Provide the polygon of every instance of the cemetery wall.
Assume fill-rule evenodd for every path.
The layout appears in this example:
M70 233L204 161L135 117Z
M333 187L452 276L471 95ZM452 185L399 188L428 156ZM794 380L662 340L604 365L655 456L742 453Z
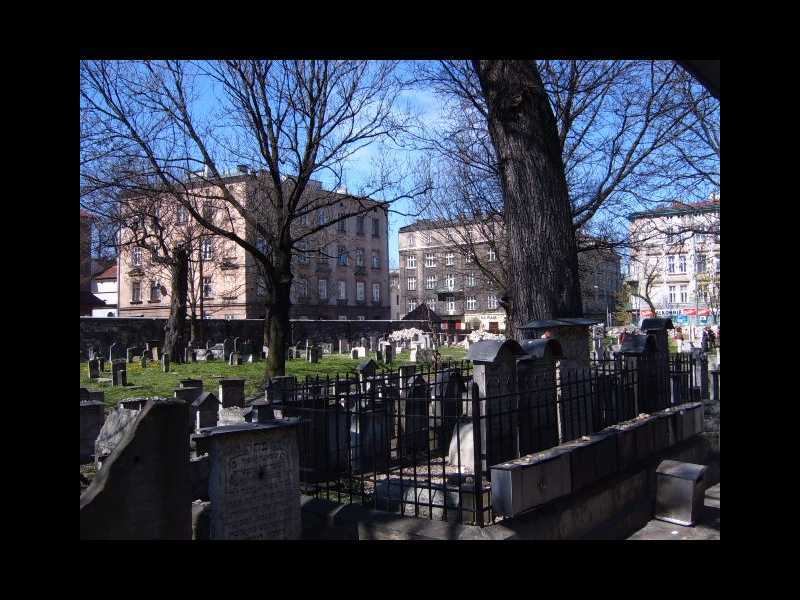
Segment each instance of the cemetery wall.
M719 463L717 454L716 461L708 440L703 435L694 437L653 457L642 467L604 479L580 491L546 504L535 510L484 528L473 526L410 517L388 512L368 509L358 505L340 505L328 500L303 497L301 510L304 539L452 539L456 540L477 539L499 540L504 539L623 539L642 527L652 518L656 486L655 469L662 460L669 459L709 465L707 476L708 487L719 482Z
M152 318L94 318L80 317L80 339L81 359L85 360L87 356L87 348L96 347L106 356L111 342L117 342L123 350L128 347L137 346L143 347L146 341L158 339L163 341L166 319ZM317 342L337 343L340 338L354 340L361 337L380 336L401 329L414 327L423 330L430 329L427 321L372 320L291 320L293 343L297 343L307 339ZM205 321L207 339L215 343L221 342L226 338L238 337L255 341L263 339L263 320L249 319L209 319Z

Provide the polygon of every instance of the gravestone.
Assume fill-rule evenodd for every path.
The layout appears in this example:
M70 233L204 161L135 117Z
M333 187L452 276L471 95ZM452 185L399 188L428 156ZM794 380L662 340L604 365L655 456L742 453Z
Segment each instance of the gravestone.
M223 347L223 354L222 358L227 361L228 361L233 348L233 344L229 338L225 338L222 345Z
M229 365L230 366L239 366L242 364L241 355L237 352L233 352L230 354Z
M349 344L346 340L342 339L338 339L339 350L339 354L346 354L350 352Z
M386 345L384 348L385 352L384 353L384 361L387 365L393 362L395 357L394 348L390 345Z
M203 387L203 383L201 379L187 378L179 380L181 387L187 387L202 388Z
M384 359L383 350L379 348L376 352L376 361L379 363L383 363Z
M314 346L308 349L308 362L316 364L320 360L322 352L321 348L317 346Z
M416 346L414 346L410 351L409 361L413 363L417 363L417 358L418 350Z
M331 343L322 343L321 346L323 355L328 355L332 354L333 344Z
M516 359L526 354L515 340L482 340L471 346L467 359L473 361L473 380L477 385L481 401L481 415L486 417L481 422L482 449L487 462L482 468L487 471L489 466L519 457L519 396L517 390L517 378Z
M351 354L351 358L354 360L358 359L359 357L358 349L357 348L353 348Z
M143 353L141 356L140 363L141 368L144 369L148 367L149 359L147 354Z
M160 349L158 346L154 346L152 347L151 348L151 352L152 360L157 363L160 359Z
M128 429L132 424L138 414L139 410L126 408L125 404L120 402L107 416L100 431L96 437L94 444L94 453L96 465L99 469L104 461L113 451L123 438Z
M197 431L203 428L214 427L218 425L219 411L219 401L213 393L209 392L201 392L190 405L190 412L192 416L192 430Z
M377 350L377 338L374 336L370 336L369 339L369 350L373 352Z
M210 459L209 498L211 503L209 537L213 539L299 539L301 534L299 471L299 454L297 440L297 422L293 420L264 423L245 423L235 426L213 428L197 435L207 437Z
M88 364L88 375L90 379L96 379L100 377L100 366L99 360L95 359L90 359L87 364Z
M184 401L191 405L203 392L202 387L181 387L173 390L174 396L176 398Z
M89 390L85 388L81 387L80 390L80 400L81 402L88 401L89 399Z
M188 418L188 406L181 400L150 401L137 416L89 487L80 497L80 539L181 539L190 540L192 535L191 508L192 499L189 473Z
M451 434L459 419L465 413L463 409L462 396L467 390L465 382L458 369L449 369L444 371L437 372L434 389L434 395L431 405L431 416L429 426L434 434L433 445L432 449L437 449L444 454L448 452Z
M101 430L105 419L104 414L104 405L102 401L96 401L88 399L80 401L80 464L90 463L93 457L95 448L95 441Z
M557 361L563 355L559 341L554 338L547 339L525 340L521 346L526 355L517 358L517 384L519 395L520 421L520 455L526 455L559 445L559 419L557 399Z
M241 378L224 378L219 380L219 392L218 397L222 408L237 407L244 408L244 391L245 379Z
M127 385L127 363L125 359L115 359L112 363L112 386L123 386Z
M168 373L170 370L170 354L166 353L162 355L161 360L161 364L162 372Z
M96 358L99 362L99 368L101 373L105 371L105 366L106 362L105 357L101 356L97 356Z
M271 378L265 390L265 400L277 410L275 411L280 411L284 405L294 402L295 398L295 390L298 382L294 376L277 376ZM283 415L276 412L276 418L281 418Z
M265 423L275 419L273 407L264 400L256 400L250 404L245 415L245 420L250 423Z
M234 337L233 340L233 347L232 351L235 352L241 352L240 341L239 343L240 338L238 337Z
M405 456L414 455L428 450L429 436L429 411L430 395L427 383L420 373L406 380L401 391L400 414L400 438L401 453Z

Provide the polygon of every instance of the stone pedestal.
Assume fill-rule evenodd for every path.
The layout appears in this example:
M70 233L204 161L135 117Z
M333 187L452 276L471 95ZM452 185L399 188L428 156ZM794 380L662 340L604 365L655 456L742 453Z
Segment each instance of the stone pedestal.
M211 539L299 539L301 534L299 471L299 455L297 441L296 421L274 421L266 423L254 423L214 428L203 434L208 440L210 464L209 497L211 503L209 535Z

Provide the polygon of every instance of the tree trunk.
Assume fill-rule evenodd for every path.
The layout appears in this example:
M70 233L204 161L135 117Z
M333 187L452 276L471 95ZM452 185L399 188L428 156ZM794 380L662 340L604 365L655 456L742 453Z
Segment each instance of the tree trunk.
M288 344L290 322L289 317L291 304L289 295L290 285L282 283L275 286L272 295L272 302L268 309L269 318L265 320L265 334L268 338L269 355L266 360L265 378L285 375L286 352Z
M507 286L511 296L511 335L517 337L519 327L531 320L582 316L582 311L576 241L556 124L535 61L473 61L488 108L488 126L499 163L504 201L504 218L508 241L509 260L513 266Z
M172 362L179 363L183 362L183 353L185 342L185 334L188 288L188 255L184 247L176 247L173 251L173 262L171 266L171 287L170 292L171 296L170 313L165 329L165 336L164 353L168 353Z

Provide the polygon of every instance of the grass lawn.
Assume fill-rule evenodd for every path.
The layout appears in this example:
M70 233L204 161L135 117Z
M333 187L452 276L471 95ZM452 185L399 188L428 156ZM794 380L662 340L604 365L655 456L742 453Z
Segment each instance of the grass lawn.
M105 391L105 401L108 406L114 406L119 400L132 397L155 396L172 397L174 389L180 386L179 380L187 378L203 379L204 390L217 392L219 377L238 377L245 378L245 396L262 395L264 383L264 360L239 366L230 366L222 360L210 362L200 362L188 364L171 364L169 373L162 373L160 364L150 361L146 369L142 369L138 361L127 365L127 380L129 385L125 387L115 387L108 383L89 380L87 362L80 362L80 386L93 391L100 390ZM345 355L334 354L323 356L319 363L313 364L301 359L287 361L287 374L296 376L300 380L307 376L344 375L355 370L364 359L354 360ZM440 353L444 359L461 360L467 354L461 347L440 348ZM400 354L391 366L395 368L403 365L410 364L408 351ZM100 376L111 378L110 363L106 361L106 371ZM375 359L375 353L368 353L368 357Z

